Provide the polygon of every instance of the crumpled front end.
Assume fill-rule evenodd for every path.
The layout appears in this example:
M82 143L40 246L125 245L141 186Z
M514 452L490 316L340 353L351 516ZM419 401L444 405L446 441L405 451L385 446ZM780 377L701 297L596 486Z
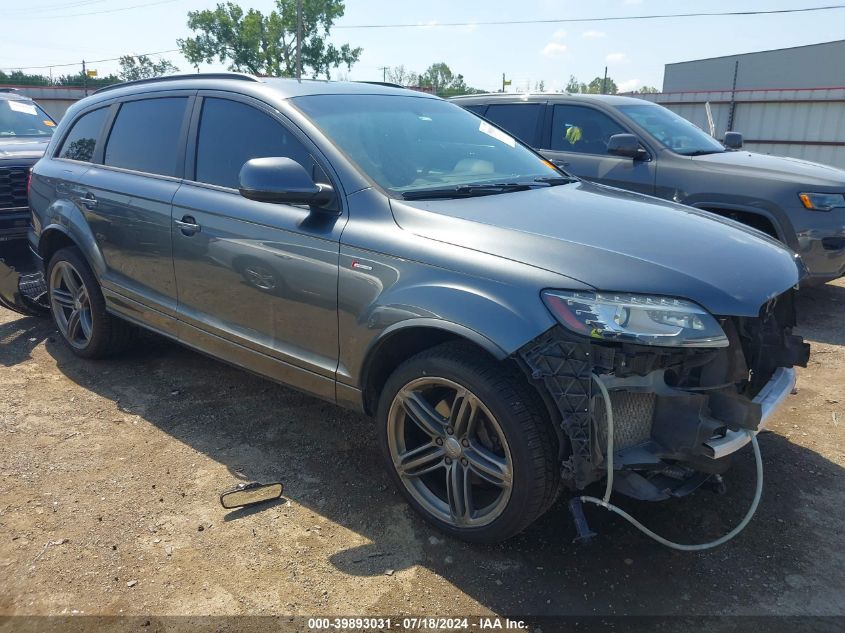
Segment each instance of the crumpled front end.
M613 417L614 490L636 498L655 501L689 493L713 476L722 474L730 465L730 455L750 441L747 431L758 432L796 384L794 366L806 366L810 347L791 331L795 324L794 291L790 290L764 305L757 317L722 317L718 319L730 343L723 348L676 348L598 341L574 335L558 325L519 350L520 363L558 412L562 433L568 445L562 468L563 481L575 490L606 477L608 432L606 403L594 381L600 380L608 390Z

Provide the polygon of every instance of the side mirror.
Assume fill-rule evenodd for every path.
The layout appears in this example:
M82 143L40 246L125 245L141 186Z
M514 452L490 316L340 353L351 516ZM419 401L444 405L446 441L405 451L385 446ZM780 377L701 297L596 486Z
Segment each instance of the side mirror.
M743 144L743 134L736 132L729 132L731 131L725 133L724 142L724 146L729 149L738 149L742 148Z
M634 134L615 134L610 137L607 148L607 152L614 155L632 158L636 159L644 155L644 153L640 146L639 140Z
M301 164L289 158L283 157L253 158L244 164L239 173L239 190L241 195L248 199L265 202L288 204L306 204L316 208L325 207L333 201L335 196L333 188L329 185L315 183Z

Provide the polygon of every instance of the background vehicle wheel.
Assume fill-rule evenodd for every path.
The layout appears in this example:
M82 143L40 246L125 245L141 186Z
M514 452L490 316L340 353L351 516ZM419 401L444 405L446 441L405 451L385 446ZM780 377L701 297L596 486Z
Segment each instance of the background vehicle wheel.
M86 358L102 358L124 350L133 340L134 329L131 325L106 313L104 297L97 281L80 251L75 247L67 247L57 251L50 260L47 270L47 281L51 314L60 333L76 355Z
M553 503L559 483L558 443L542 401L521 376L468 344L446 343L416 355L398 367L388 380L380 398L377 415L378 434L383 456L391 478L409 502L426 520L453 536L475 542L498 542L516 534L537 519Z

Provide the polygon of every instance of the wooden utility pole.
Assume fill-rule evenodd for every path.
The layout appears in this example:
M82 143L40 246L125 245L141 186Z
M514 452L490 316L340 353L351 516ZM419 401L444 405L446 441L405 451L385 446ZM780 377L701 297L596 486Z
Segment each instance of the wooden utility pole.
M608 68L606 65L604 72L604 77L602 82L602 86L601 93L603 94L607 94L607 76Z
M301 72L302 68L301 63L301 49L302 27L302 0L297 0L297 24L296 47L296 62L297 66L296 71L296 78L301 81Z
M84 96L88 96L87 83L87 73L85 60L82 60L82 70L83 82Z
M387 70L391 67L385 66L383 67L379 67L383 72L383 82L387 83L386 74Z

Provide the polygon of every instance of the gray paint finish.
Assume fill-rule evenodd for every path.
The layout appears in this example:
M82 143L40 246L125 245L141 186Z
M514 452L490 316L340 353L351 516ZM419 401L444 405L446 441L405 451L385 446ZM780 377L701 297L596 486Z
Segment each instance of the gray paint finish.
M721 315L756 315L764 302L796 284L802 275L789 250L745 227L667 202L584 183L469 199L409 202L387 197L286 99L294 95L330 92L408 96L406 91L367 85L191 79L108 90L78 104L60 125L56 136L60 139L78 113L89 106L178 89L217 89L252 97L268 105L280 123L308 137L339 196L341 213L334 215L304 207L249 201L233 191L179 179L152 179L148 190L132 189L140 175L47 157L34 168L32 203L37 221L30 240L42 253L56 231L78 244L106 291L108 310L224 360L327 399L362 408L361 390L374 351L398 332L421 327L439 329L470 340L502 359L555 325L539 294L545 289L632 291L684 296ZM96 187L97 194L129 188L112 211L97 216L81 202ZM188 215L199 230L183 230Z

